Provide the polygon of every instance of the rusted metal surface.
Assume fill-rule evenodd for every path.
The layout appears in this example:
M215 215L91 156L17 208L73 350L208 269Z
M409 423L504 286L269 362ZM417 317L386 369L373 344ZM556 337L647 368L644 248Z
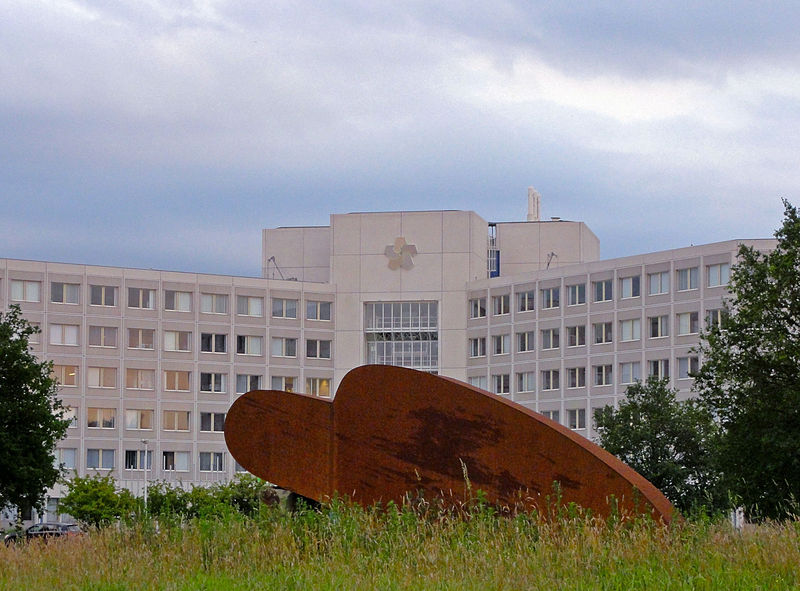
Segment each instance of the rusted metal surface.
M427 498L441 494L459 499L466 495L465 469L473 492L482 490L489 501L503 505L522 503L542 509L554 501L553 482L559 482L561 503L574 502L602 516L612 511L609 500L613 496L621 512L648 513L669 523L673 507L653 485L621 461L571 430L519 405L455 380L393 366L362 366L346 374L333 401L277 391L252 391L236 400L226 418L225 435L228 448L240 464L253 474L310 498L322 501L337 492L363 504L401 500L409 492L423 491Z

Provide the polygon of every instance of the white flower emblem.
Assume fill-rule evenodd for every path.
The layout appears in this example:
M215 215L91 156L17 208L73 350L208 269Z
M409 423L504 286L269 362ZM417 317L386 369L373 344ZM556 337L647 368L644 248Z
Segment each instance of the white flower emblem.
M417 254L417 249L415 245L409 245L403 237L395 238L394 245L385 246L385 254L389 259L388 265L390 269L395 270L401 268L408 270L414 267L412 257Z

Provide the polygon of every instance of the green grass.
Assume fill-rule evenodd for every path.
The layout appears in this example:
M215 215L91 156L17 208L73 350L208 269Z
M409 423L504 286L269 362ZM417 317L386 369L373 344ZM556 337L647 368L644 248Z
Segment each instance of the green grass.
M688 521L665 527L646 521L607 522L580 517L545 522L534 515L498 516L484 506L455 512L414 509L367 510L336 501L319 512L288 513L277 507L265 507L256 518L230 517L223 520L197 520L154 527L152 522L96 531L82 538L0 549L0 589L101 589L116 590L161 589L644 589L791 589L800 587L800 523L794 521L753 526L736 533L726 522Z

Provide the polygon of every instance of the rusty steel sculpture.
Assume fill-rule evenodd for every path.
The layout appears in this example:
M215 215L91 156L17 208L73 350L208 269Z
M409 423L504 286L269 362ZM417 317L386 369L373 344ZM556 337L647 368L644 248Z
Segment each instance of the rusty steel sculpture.
M672 505L649 481L600 447L563 426L513 402L458 381L399 367L370 365L357 368L346 374L333 401L279 391L252 390L235 401L226 417L225 440L234 458L248 471L283 488L319 501L341 493L366 506L376 502L401 501L408 493L463 498L467 491L466 480L472 491L482 490L488 501L500 505L538 507L541 511L555 502L577 504L603 517L616 510L623 514L646 513L666 523L672 519Z

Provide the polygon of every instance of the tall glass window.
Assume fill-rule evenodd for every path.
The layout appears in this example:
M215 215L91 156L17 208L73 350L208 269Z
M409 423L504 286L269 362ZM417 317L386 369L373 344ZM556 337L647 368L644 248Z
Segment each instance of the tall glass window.
M377 302L365 304L366 363L401 366L438 374L438 302L418 301L416 302Z

